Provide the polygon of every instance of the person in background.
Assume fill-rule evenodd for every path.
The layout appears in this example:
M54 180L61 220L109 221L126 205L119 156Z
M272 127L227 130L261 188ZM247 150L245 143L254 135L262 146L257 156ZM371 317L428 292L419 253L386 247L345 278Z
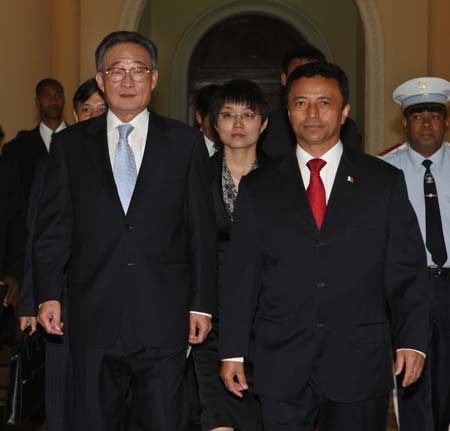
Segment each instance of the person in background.
M65 431L71 428L72 417L73 389L71 359L67 335L68 329L67 325L65 329L66 335L62 337L55 336L49 337L46 346L46 370L45 393L47 426L50 431ZM28 330L30 335L37 330L37 317L38 309L34 296L32 262L32 244L38 208L44 182L48 157L45 152L36 162L35 173L28 206L28 230L29 234L27 243L25 263L25 278L20 292L19 311L19 324L22 331ZM98 116L105 112L106 106L102 95L94 78L82 83L75 93L73 100L75 122L84 121ZM67 294L64 290L63 301L63 314L67 317Z
M449 127L448 104L450 97L450 82L443 79L432 77L422 77L410 80L400 85L393 93L394 102L401 106L403 113L402 124L406 137L406 142L391 148L382 153L382 159L403 171L408 191L409 199L416 213L427 253L428 278L427 283L428 288L433 297L431 315L432 326L429 352L422 378L414 384L405 388L401 384L397 385L400 429L410 431L448 431L450 423L450 261L448 255L450 248L450 144L444 140Z
M220 87L219 85L211 84L203 87L198 92L196 100L196 106L195 119L198 126L203 134L208 153L211 158L217 150L216 140L217 142L217 135L211 120L211 105L215 94Z
M73 115L76 123L97 117L105 112L107 108L104 98L103 92L99 89L95 78L91 78L81 84L75 93L73 99Z
M270 114L268 127L262 138L262 148L265 153L273 157L281 157L292 148L296 146L296 138L288 117L288 111L286 107L274 111ZM325 55L317 48L311 45L305 45L294 49L286 53L282 61L282 71L280 77L281 84L285 89L287 80L291 74L297 67L310 63L327 63ZM348 116L341 128L341 139L343 144L359 151L362 151L362 138L359 132L356 123Z
M218 284L220 292L222 281L223 258L228 245L234 218L234 208L241 178L259 167L268 158L257 149L260 136L268 124L269 104L261 88L256 84L247 80L232 80L217 89L211 102L209 112L211 123L218 135L217 145L218 151L210 158L211 174L211 182L218 241ZM214 316L212 330L203 344L193 347L191 352L197 378L201 408L201 431L230 431L234 430L251 431L260 431L262 426L258 400L251 390L241 400L227 391L220 378L219 339L219 329L218 316ZM251 360L246 362L246 371L250 378L253 374L253 365Z
M65 99L63 85L58 81L51 78L46 78L37 83L35 90L35 103L39 112L40 122L33 130L22 133L12 140L4 145L3 150L3 156L11 160L18 170L24 194L25 202L28 202L33 181L36 162L41 156L48 154L50 148L50 144L53 134L65 129L67 126L63 118L63 114Z

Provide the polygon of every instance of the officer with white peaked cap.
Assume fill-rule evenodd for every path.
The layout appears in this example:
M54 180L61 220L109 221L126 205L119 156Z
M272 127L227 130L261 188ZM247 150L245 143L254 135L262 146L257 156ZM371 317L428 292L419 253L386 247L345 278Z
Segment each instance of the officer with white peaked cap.
M403 388L398 384L398 400L400 429L410 431L448 431L450 422L450 242L450 144L444 140L449 124L447 104L450 99L450 82L443 79L432 77L423 77L410 80L399 86L393 93L394 102L402 106L403 112L402 124L407 139L405 143L391 148L382 153L382 159L404 171L409 198L417 216L427 252L429 285L432 296L430 346L424 371L420 380L410 387Z

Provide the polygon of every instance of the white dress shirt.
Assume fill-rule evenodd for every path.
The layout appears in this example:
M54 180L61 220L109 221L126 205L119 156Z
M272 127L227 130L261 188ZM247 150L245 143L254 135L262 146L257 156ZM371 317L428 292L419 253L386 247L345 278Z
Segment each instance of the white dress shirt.
M45 145L48 152L50 151L50 145L52 137L54 133L57 133L67 127L66 123L64 121L59 125L55 131L51 129L41 121L39 125L39 129L40 135Z
M203 134L204 140L208 151L209 157L212 157L216 152L215 143L206 136L206 134Z
M326 202L328 202L334 182L342 154L343 154L343 146L340 140L333 147L319 158L327 162L320 172L320 176L324 185L326 196ZM296 153L305 189L307 189L310 181L310 170L306 164L314 157L297 145L296 149ZM231 358L223 359L223 361L228 361L243 362L244 358L240 357L238 358ZM425 353L413 349L405 348L401 348L396 350L397 352L403 350L412 350L426 357Z

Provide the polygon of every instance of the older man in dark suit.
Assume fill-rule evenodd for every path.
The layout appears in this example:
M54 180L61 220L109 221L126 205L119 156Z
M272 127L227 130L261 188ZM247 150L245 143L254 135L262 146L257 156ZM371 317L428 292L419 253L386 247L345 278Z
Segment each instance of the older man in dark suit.
M123 429L124 400L130 388L133 396L130 430L151 429L175 431L180 410L179 398L187 343L201 343L210 330L215 298L215 239L207 172L207 153L200 134L191 128L146 110L158 79L156 47L152 42L134 32L115 32L105 38L96 50L97 80L109 107L107 114L71 127L54 138L36 227L34 267L38 299L41 304L38 319L49 333L61 335L63 328L60 316L60 297L64 282L63 274L67 264L70 333L76 385L77 430L113 431Z
M388 395L393 384L391 342L396 348L396 373L404 372L402 383L406 386L417 380L421 373L427 348L429 321L429 294L425 280L425 254L416 217L409 202L402 172L376 159L343 146L339 138L341 126L349 113L347 77L336 65L315 63L302 66L293 72L287 83L287 101L290 119L298 144L282 159L255 171L241 182L234 229L226 261L221 315L222 375L228 389L240 397L246 386L241 359L247 357L250 334L254 335L255 391L260 394L266 431L312 431L318 417L321 430L352 431L385 431Z

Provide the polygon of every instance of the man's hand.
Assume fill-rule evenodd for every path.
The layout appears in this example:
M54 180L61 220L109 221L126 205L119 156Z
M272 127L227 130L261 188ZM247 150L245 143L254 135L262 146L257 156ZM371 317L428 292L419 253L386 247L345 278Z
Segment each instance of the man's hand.
M194 313L190 313L190 324L189 339L189 343L194 344L201 344L206 338L208 334L212 328L211 318L207 316Z
M4 283L1 284L4 285L4 284L8 285L8 290L6 295L3 301L3 306L6 307L10 305L14 305L13 306L17 305L19 294L19 285L17 279L11 276L5 276L4 279Z
M397 376L404 370L404 375L402 383L402 387L406 387L417 381L420 377L422 373L425 362L425 358L417 352L412 350L401 350L396 353L395 375Z
M248 387L244 370L244 365L242 362L230 361L222 361L221 366L220 374L223 381L227 389L232 393L240 398L244 397L242 392L248 389Z
M43 302L40 307L39 312L37 319L38 321L44 328L47 333L57 335L63 335L62 328L64 324L61 321L61 307L59 301L52 300Z
M27 330L27 328L30 328L28 334L31 335L35 332L36 332L37 326L37 317L35 316L23 316L19 318L20 328L20 330L23 332Z

